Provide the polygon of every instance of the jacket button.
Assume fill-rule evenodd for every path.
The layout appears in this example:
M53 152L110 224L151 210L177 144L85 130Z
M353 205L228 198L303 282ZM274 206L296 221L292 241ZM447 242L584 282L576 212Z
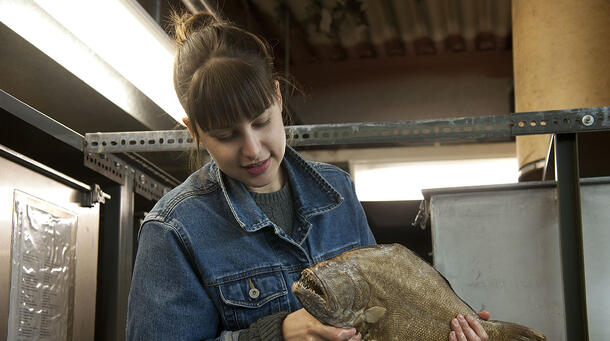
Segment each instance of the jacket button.
M259 297L260 293L259 289L253 288L249 290L249 296L253 299L255 299Z

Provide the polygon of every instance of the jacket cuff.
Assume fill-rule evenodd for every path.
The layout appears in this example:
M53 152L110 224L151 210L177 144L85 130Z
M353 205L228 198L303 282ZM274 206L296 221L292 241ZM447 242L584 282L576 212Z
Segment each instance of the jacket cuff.
M284 312L278 313L261 318L255 322L247 329L241 330L239 334L239 341L283 341L282 332L282 328L283 322L288 313Z

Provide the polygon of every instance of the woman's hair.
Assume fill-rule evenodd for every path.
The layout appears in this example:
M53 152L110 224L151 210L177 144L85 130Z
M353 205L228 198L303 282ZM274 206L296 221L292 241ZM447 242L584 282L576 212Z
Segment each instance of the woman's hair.
M252 119L261 114L275 102L278 98L275 82L278 78L273 72L273 59L267 44L256 36L228 22L219 20L210 13L201 12L196 14L172 14L172 21L175 31L175 39L177 46L177 53L175 58L173 80L177 95L193 127L192 129L197 146L200 140L196 127L204 131L228 127L243 119Z

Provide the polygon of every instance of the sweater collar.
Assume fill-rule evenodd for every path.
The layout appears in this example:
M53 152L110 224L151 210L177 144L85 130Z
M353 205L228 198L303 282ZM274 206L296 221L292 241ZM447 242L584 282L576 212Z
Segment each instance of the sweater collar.
M290 146L286 146L284 158L281 165L285 170L292 188L296 214L307 218L333 209L341 204L343 197L306 161ZM257 205L244 184L221 172L215 163L211 161L209 172L210 177L220 184L225 199L235 219L243 229L250 232L258 230L265 226L270 226L271 222Z

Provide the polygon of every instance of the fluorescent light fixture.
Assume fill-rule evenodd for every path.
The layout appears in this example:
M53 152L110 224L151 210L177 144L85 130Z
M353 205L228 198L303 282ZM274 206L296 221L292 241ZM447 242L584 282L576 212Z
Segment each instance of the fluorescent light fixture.
M173 89L172 70L175 47L170 39L135 1L123 0L3 0L0 4L0 20L9 27L74 74L125 110L134 107L129 98L131 90L125 84L125 79L149 98L178 122L182 123L182 117L186 116ZM108 70L108 66L125 78L119 79Z
M361 201L421 200L423 196L420 190L424 189L514 183L518 182L518 166L516 158L504 158L413 162L387 163L355 163L351 165L357 195Z

